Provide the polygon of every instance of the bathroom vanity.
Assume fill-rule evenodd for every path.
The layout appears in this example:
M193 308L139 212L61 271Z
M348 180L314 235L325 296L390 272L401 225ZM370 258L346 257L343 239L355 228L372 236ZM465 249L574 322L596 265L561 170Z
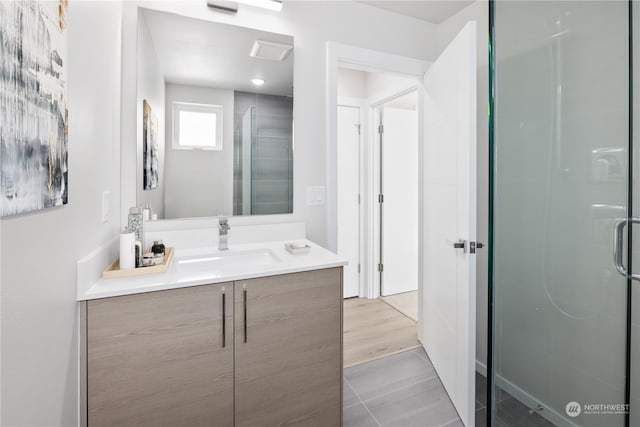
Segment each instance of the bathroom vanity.
M124 279L99 280L81 295L82 334L86 340L83 346L87 424L93 426L127 425L132 426L267 426L271 425L340 426L342 418L342 259L309 241L310 254L295 255L285 251L283 241L261 244L236 245L228 251L178 250L170 271L164 274Z
M78 261L78 299L80 303L81 425L102 426L340 426L342 422L342 268L347 262L307 240L309 253L293 254L285 251L284 243L305 238L304 224L292 223L291 217L282 217L282 224L267 224L267 220L248 221L252 215L293 214L293 200L293 37L190 17L127 4L123 31L138 35L135 48L123 52L123 81L129 82L122 95L123 139L121 148L122 204L152 205L160 221L145 221L142 241L162 240L176 249L171 267L165 273L114 279L99 279L101 271L117 257L111 244ZM188 116L193 113L206 116L211 125L192 129L184 135L205 135L205 146L190 142L179 130L190 127ZM222 250L229 227L216 229L213 215L234 215L228 250ZM258 90L250 83L255 73L268 71L267 84ZM263 47L276 45L285 50L272 59ZM206 40L228 40L233 42L216 44L215 56ZM184 67L183 63L197 63L196 67Z

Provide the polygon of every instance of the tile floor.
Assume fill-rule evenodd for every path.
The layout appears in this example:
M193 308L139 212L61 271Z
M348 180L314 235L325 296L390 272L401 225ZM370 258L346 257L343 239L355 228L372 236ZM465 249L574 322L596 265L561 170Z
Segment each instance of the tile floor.
M445 427L462 427L463 425L423 348L418 348L344 369L344 427ZM497 390L498 412L497 427L552 427L553 425L538 414L529 414L529 409L503 390ZM486 427L486 378L476 373L476 427Z
M531 414L528 407L512 396L505 391L498 389L496 393L497 407L496 427L510 427L514 426L523 427L552 427L555 425L536 413ZM476 427L486 427L486 398L487 394L486 385L486 378L476 372Z
M393 426L401 427L422 426L461 426L458 415L453 406L427 356L423 348L408 351L345 369L344 376L344 427Z

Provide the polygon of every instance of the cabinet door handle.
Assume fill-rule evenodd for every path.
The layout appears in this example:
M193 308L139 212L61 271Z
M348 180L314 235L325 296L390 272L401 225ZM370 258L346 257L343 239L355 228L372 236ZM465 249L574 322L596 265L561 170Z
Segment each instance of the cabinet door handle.
M243 333L244 331L243 342L247 344L247 292L246 285L243 285Z
M225 288L222 288L222 348L226 348L226 297Z

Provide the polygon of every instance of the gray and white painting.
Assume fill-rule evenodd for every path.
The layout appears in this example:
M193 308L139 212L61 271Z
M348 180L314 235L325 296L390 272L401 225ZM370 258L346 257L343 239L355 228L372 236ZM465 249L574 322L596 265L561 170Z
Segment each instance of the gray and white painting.
M158 152L159 148L158 137L158 121L147 100L143 100L143 186L144 190L156 189L159 181L159 163Z
M65 204L68 200L68 133L67 129L68 115L66 92L66 61L67 53L66 16L67 0L41 1L16 0L0 2L0 214L4 216L28 212Z

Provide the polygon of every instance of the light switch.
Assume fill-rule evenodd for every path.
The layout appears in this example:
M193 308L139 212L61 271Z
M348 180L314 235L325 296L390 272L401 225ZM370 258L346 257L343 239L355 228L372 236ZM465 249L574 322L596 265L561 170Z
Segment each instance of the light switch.
M110 191L104 191L102 195L102 222L105 223L109 221L111 216L111 208L110 203L111 205L110 198L111 194Z
M307 206L323 206L325 203L325 186L308 186L307 189Z

